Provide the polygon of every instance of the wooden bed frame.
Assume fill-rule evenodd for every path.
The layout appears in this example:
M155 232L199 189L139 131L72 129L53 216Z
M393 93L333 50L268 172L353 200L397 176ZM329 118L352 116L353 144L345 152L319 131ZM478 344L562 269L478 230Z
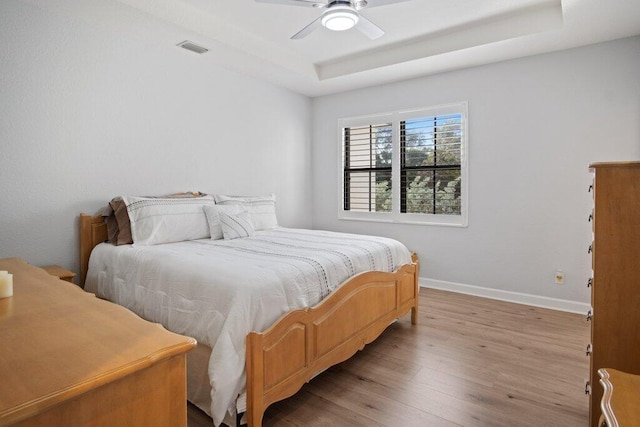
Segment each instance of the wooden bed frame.
M374 271L362 273L348 280L320 303L314 307L288 312L264 332L250 332L246 339L246 362L247 420L250 427L261 427L264 412L269 405L295 394L303 385L320 372L347 359L379 336L390 323L411 311L411 324L417 324L419 263L417 256L412 254L413 263L405 265L392 273ZM80 214L80 279L82 287L86 277L90 253L95 246L107 239L106 226L101 216Z

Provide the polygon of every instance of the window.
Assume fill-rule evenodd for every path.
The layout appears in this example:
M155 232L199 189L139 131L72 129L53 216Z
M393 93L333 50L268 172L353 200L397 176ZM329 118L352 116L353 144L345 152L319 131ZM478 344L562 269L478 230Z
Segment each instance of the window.
M398 222L410 222L467 226L467 140L466 129L467 103L449 105L411 111L403 111L375 116L344 119L340 120L343 173L341 218Z
M378 212L391 212L391 202L390 198L391 190L392 158L392 123L384 123L348 128L344 128L344 151L345 155L344 168L344 210L349 211Z

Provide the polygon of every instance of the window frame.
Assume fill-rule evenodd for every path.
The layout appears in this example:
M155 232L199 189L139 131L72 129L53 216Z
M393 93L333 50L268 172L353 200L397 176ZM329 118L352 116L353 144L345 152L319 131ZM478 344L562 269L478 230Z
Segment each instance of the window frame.
M337 219L344 220L369 221L391 223L463 227L468 227L468 198L469 178L468 169L469 157L468 106L467 100L448 104L416 109L406 110L338 119L338 125L337 130L339 146L340 184L340 204ZM400 213L401 180L400 122L420 118L437 116L446 114L458 114L462 116L460 152L461 194L461 215L415 213ZM392 174L391 178L392 194L392 212L365 212L345 210L345 148L343 138L343 128L366 126L390 122L392 125Z

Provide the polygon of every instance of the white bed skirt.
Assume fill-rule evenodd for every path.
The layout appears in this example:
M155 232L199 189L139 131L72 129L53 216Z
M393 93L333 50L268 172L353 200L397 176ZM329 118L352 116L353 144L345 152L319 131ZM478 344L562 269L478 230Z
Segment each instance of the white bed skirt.
M200 343L195 348L187 353L187 400L211 417L211 388L208 375L208 367L212 349L208 346ZM243 414L246 410L246 393L244 390L236 401L236 414L231 414L227 412L223 421L229 427L236 427L237 414Z

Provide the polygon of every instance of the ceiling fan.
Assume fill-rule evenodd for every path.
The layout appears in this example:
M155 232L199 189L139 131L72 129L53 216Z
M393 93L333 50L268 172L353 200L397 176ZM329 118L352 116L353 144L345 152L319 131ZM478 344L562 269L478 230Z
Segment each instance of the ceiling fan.
M317 0L255 0L256 2L311 7L324 9L320 17L313 21L297 33L292 36L291 39L300 39L305 37L315 30L322 26L333 31L343 31L354 27L366 36L373 40L380 37L385 33L382 29L359 13L361 10L367 7L373 7L402 2L407 0L334 0L321 1Z

